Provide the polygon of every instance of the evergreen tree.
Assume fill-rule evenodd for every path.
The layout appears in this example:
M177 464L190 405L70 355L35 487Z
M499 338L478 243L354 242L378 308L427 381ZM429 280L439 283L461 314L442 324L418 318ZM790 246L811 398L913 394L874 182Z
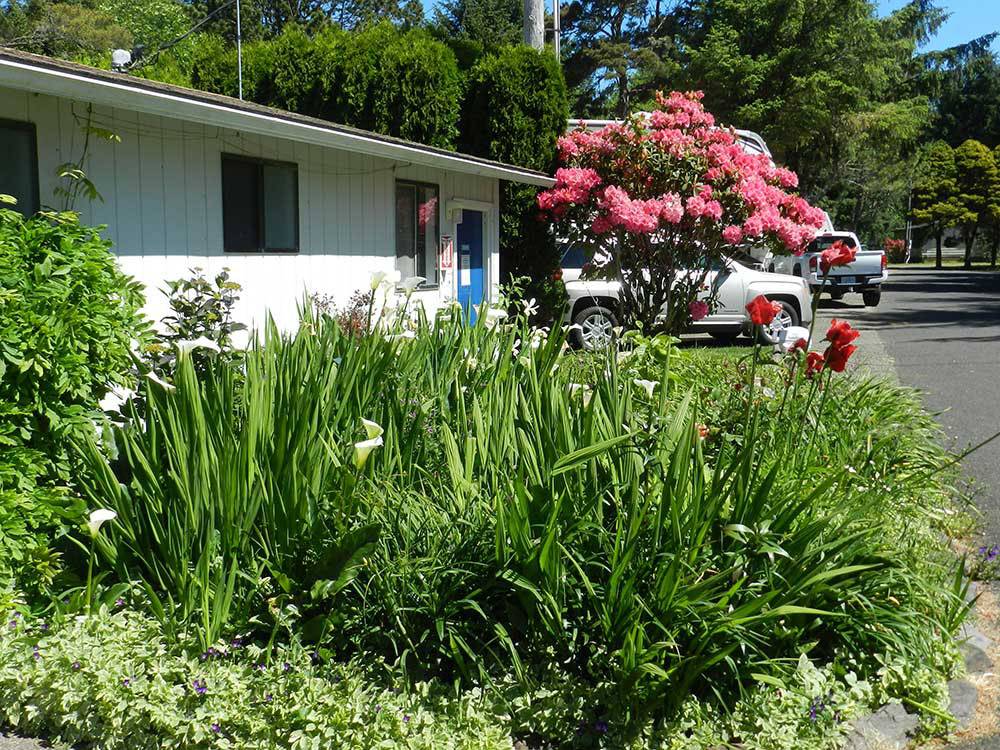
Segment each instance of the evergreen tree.
M435 23L448 35L478 42L487 48L507 44L518 44L521 39L521 27L523 12L521 0L445 0L437 8L435 15Z

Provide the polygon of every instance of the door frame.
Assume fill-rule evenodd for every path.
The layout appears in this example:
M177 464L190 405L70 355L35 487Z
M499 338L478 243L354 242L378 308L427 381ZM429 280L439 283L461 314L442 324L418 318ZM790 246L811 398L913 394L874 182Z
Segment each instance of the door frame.
M456 272L452 273L452 280L450 286L450 299L457 300L459 276L457 272L458 254L457 240L458 226L461 222L461 211L467 209L481 212L483 216L483 299L491 303L495 301L497 286L499 282L499 259L498 236L495 228L499 226L497 205L491 202L460 198L452 198L446 202L446 220L442 223L448 227L456 245L454 252Z

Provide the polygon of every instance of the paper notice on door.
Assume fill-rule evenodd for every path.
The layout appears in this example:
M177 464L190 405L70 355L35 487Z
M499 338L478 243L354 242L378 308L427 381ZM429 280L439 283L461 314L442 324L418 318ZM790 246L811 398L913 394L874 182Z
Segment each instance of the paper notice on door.
M471 286L471 253L469 245L463 244L460 249L459 262L459 286Z

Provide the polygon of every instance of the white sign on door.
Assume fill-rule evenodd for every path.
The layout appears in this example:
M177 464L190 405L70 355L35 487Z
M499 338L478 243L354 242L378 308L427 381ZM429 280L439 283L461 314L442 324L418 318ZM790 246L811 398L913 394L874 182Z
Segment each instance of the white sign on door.
M471 286L471 252L469 244L463 244L460 246L459 263L459 282L460 286Z

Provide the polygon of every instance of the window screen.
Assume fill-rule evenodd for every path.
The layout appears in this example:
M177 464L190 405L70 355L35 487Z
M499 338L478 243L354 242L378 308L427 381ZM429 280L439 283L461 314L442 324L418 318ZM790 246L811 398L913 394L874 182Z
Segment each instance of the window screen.
M439 186L416 183L396 182L396 267L402 277L419 276L426 278L429 285L438 284L437 255L440 231L439 226Z
M16 206L4 205L3 208L11 208L29 217L40 209L39 199L36 136L34 124L0 120L0 193L10 195L17 200Z
M268 162L223 154L222 169L224 241L225 250L231 252L298 251L298 221L297 166L292 164Z

